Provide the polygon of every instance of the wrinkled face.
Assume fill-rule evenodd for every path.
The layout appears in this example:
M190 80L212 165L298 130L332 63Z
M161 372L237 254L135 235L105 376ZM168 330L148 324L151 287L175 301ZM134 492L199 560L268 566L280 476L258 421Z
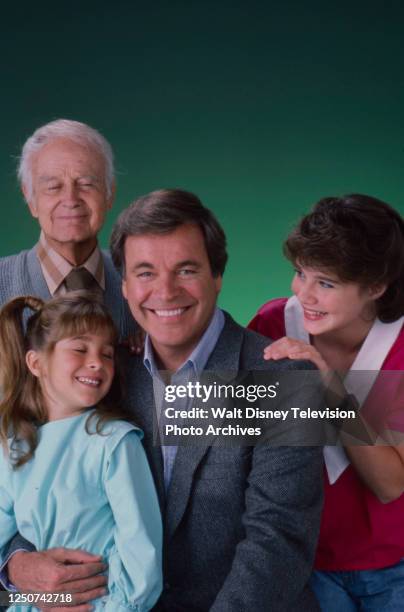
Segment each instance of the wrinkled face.
M217 297L221 287L221 277L213 277L202 233L199 227L193 224L184 224L168 234L149 234L127 237L125 245L125 277L123 283L123 292L128 301L133 316L150 336L155 351L166 368L171 369L179 367L187 358L195 347L208 326L214 311Z
M32 158L32 196L28 192L26 186L22 187L32 215L37 219L49 243L57 250L59 244L92 242L95 244L97 234L103 223L106 212L112 206L112 197L107 197L105 181L105 164L100 154L93 149L64 138L59 138L52 141L42 147Z
M27 364L33 374L39 378L47 409L51 420L58 419L79 414L82 410L96 405L107 393L112 383L114 372L114 350L109 334L100 332L96 334L90 333L81 336L65 338L57 342L51 354L45 354L31 350L27 354Z
M304 319L304 327L309 334L314 335L342 330L370 320L375 317L374 301L384 292L369 288L363 288L357 283L340 281L333 273L315 268L297 266L292 283L292 290L303 307Z

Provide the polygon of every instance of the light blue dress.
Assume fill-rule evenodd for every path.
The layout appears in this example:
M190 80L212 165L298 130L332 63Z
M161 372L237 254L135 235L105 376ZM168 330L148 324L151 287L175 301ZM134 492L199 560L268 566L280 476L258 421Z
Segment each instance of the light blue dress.
M60 547L79 549L102 555L109 566L108 596L93 602L95 609L110 612L145 611L151 609L157 600L162 588L162 526L157 497L149 467L141 442L142 431L125 421L111 421L104 425L102 434L86 433L85 424L90 411L76 416L50 422L39 428L39 442L33 459L19 469L12 469L5 454L0 450L0 564L7 543L18 531L39 550ZM11 610L27 612L38 608L15 605ZM91 425L90 431L95 431L95 425Z

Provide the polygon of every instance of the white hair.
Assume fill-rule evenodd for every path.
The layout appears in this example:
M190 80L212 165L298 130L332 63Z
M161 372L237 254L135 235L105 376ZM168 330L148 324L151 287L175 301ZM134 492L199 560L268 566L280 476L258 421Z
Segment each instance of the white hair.
M112 193L114 178L114 165L113 152L111 147L107 140L96 130L88 125L80 122L66 119L58 119L38 128L26 141L23 147L18 167L17 174L21 185L26 187L28 199L31 199L33 194L32 175L32 157L44 146L51 141L59 138L63 138L71 140L83 146L89 146L96 150L104 160L105 166L105 179L107 196L110 197Z

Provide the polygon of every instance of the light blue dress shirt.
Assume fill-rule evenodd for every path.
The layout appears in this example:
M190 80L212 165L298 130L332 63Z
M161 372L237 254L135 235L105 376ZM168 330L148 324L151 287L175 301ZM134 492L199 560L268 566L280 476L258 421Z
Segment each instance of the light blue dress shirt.
M225 320L224 314L220 309L216 307L212 318L208 327L201 338L199 342L186 361L181 366L171 377L170 384L175 385L185 385L192 380L196 380L200 377L209 358L215 347L224 326ZM151 341L148 335L145 342L144 363L153 379L153 383L155 402L157 413L156 418L160 421L161 414L163 413L164 399L164 393L166 384L161 377L155 358ZM174 465L177 450L177 446L161 444L164 466L164 480L166 492L168 490ZM179 410L186 410L190 408L190 398L178 398L175 403L175 408Z
M84 550L101 555L108 564L108 596L92 602L96 610L107 612L145 611L151 609L157 600L162 588L162 526L157 497L149 468L141 442L142 432L132 424L122 421L111 421L105 424L101 435L94 433L88 434L85 425L90 411L76 416L49 422L38 429L39 443L31 460L18 469L13 469L6 455L0 451L0 563L8 542L18 531L39 550L55 547L65 547ZM35 610L38 608L14 606L11 610ZM92 423L90 432L96 428Z

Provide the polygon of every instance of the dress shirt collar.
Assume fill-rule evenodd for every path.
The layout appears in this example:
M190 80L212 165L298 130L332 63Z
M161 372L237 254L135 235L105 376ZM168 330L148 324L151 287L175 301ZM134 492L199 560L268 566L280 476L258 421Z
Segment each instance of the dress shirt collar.
M223 312L217 306L208 327L199 342L185 362L178 369L176 374L187 368L192 367L197 377L201 374L215 346L224 327L225 319ZM158 376L158 370L152 345L149 335L146 336L143 363L153 377Z
M41 268L50 292L52 296L64 293L66 290L64 286L64 281L66 277L74 267L63 257L54 250L49 244L43 232L41 232L37 248L37 253ZM103 291L105 290L105 275L104 264L101 251L97 246L86 261L81 266L88 270L100 286Z

